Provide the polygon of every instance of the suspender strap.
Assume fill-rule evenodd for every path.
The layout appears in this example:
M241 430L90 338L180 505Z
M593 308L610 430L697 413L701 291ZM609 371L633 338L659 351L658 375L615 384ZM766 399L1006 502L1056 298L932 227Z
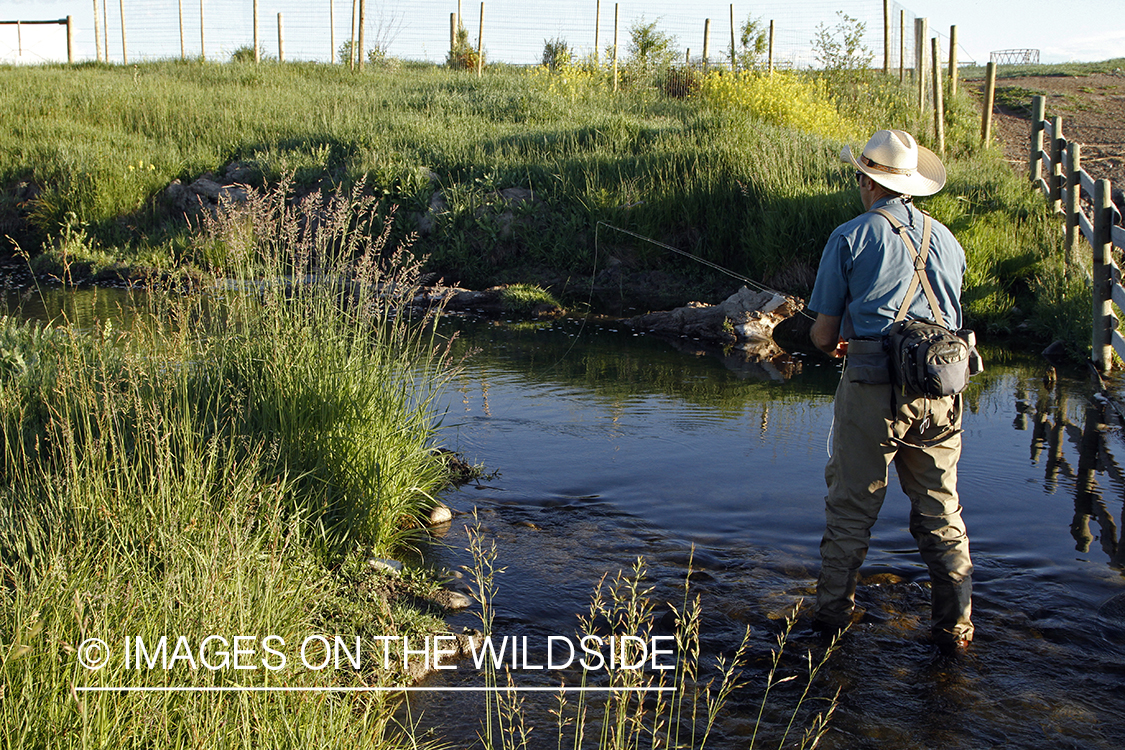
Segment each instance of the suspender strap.
M873 213L880 214L890 222L895 232L903 241L913 258L914 270L903 301L896 315L894 323L901 322L905 317L920 284L921 285L935 322L946 325L938 300L926 272L926 266L930 245L932 225L931 217L923 211L923 230L921 248L917 250L904 227L892 214L882 208L874 209Z

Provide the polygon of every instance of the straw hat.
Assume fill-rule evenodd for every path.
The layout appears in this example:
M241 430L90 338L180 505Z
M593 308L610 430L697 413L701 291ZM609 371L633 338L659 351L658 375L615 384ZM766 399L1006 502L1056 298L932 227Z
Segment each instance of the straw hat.
M899 130L881 130L872 135L857 162L848 145L841 150L841 159L891 191L909 196L929 196L941 190L946 180L946 171L939 157L930 150L920 146L909 133Z

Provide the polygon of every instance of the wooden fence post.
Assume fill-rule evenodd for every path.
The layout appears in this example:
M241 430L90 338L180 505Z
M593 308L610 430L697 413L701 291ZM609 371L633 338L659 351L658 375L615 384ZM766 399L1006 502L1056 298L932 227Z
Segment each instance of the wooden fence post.
M123 64L127 66L126 25L124 11L124 0L119 0L119 5L121 17L122 43Z
M356 54L357 56L357 66L359 71L363 72L365 64L365 38L366 0L359 0L358 34Z
M1111 331L1114 319L1111 306L1111 268L1107 260L1111 257L1112 245L1111 232L1114 208L1111 199L1109 181L1102 179L1095 182L1094 211L1093 275L1093 328L1091 357L1099 372L1108 373L1112 365Z
M996 73L996 63L991 61L987 64L986 73L986 83L984 100L982 106L982 119L981 142L983 146L987 147L991 139L991 126L994 104Z
M1056 213L1061 213L1063 209L1062 204L1063 170L1063 156L1066 144L1063 134L1062 117L1055 116L1052 121L1051 166L1051 177L1049 185L1049 199L1052 211Z
M734 5L730 3L730 21L731 57L731 66L732 72L737 71L737 60L735 40L735 30L734 9Z
M74 64L74 49L73 42L74 38L73 27L73 17L69 14L66 18L67 45L68 57L68 64Z
M1066 150L1067 158L1067 191L1065 233L1066 265L1067 269L1077 266L1079 242L1080 236L1078 215L1081 209L1081 146L1076 142L1068 142Z
M450 54L450 60L452 60L455 53L456 47L457 17L456 12L450 12L450 42L449 46Z
M259 17L259 4L258 0L253 0L252 7L253 48L253 60L255 64L260 63Z
M329 61L330 65L334 65L336 60L334 17L334 0L329 0L329 15L330 37L330 54Z
M925 77L927 50L926 40L928 36L928 18L915 18L915 67L917 78L917 99L919 113L924 112L926 84Z
M284 63L285 59L283 23L283 16L280 11L277 15L278 50L279 54L278 57L280 63Z
M883 69L884 75L890 75L891 55L891 0L884 0L883 5L884 37L884 62Z
M103 49L100 25L99 11L98 6L98 0L93 0L94 30L96 53L96 58L99 63L103 62ZM181 21L181 38L182 36L182 19ZM181 6L181 20L182 18L182 4Z
M703 68L705 72L708 69L710 41L710 34L711 18L706 18L705 23L703 45Z
M601 0L597 0L596 4L594 38L594 50L593 57L594 65L597 66L599 62L599 42L600 20L600 6Z
M905 21L905 10L900 10L900 31L899 35L900 41L899 64L899 74L900 84L905 83L905 54L906 50L905 37L906 26Z
M939 40L935 37L931 40L934 116L937 153L944 158L945 148L944 115L943 90L944 84L942 78Z
M102 30L103 38L104 60L108 64L109 47L108 42L108 0L102 0Z
M352 0L352 9L350 33L349 62L349 66L351 70L355 70L356 64L356 24L358 9L358 0Z
M206 61L205 48L204 17L204 0L200 0L200 30L201 52L201 61Z
M181 51L181 61L186 60L186 43L184 30L183 13L183 0L178 0L178 15Z
M1038 181L1040 176L1040 165L1042 157L1043 141L1043 127L1045 115L1045 101L1043 96L1037 95L1032 98L1032 107L1033 107L1030 138L1029 163L1029 180L1034 183Z
M770 19L768 45L768 74L772 76L774 64L774 21Z
M482 77L483 63L483 20L485 3L482 1L480 4L480 14L478 36L478 40L477 73L478 77Z
M612 70L613 68L613 91L617 93L618 87L618 53L619 31L619 3L615 3L614 18L613 51Z
M949 63L950 95L956 97L958 86L958 78L959 74L957 62L957 47L958 43L957 34L957 25L951 25L950 30Z

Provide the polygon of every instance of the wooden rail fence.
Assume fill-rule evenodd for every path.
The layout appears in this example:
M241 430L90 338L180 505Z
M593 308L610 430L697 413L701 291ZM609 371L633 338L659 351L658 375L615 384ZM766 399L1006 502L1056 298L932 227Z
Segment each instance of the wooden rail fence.
M1125 248L1125 229L1118 224L1121 215L1112 202L1112 188L1109 180L1094 180L1081 168L1081 145L1064 138L1061 117L1046 118L1044 96L1034 96L1029 155L1029 179L1043 191L1054 212L1065 215L1067 260L1072 266L1079 265L1080 236L1092 247L1092 267L1088 275L1093 294L1091 360L1101 373L1108 372L1112 366L1114 352L1125 360L1125 339L1118 329L1119 319L1112 306L1125 311L1125 289L1121 282L1121 273L1113 257L1113 248ZM1088 203L1091 216L1086 213Z

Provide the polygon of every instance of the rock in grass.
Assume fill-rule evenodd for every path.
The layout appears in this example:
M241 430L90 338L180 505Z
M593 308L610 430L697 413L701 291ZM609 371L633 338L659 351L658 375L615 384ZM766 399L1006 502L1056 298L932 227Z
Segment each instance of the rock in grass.
M429 516L429 526L438 526L442 524L448 523L452 520L453 516L451 509L439 501L431 510Z
M389 573L393 575L400 575L403 569L403 564L398 561L390 559L384 559L372 557L368 559L368 564L373 568L377 570Z
M446 590L441 590L434 595L433 602L446 609L451 610L462 610L468 608L472 605L472 600L464 594L458 592Z

